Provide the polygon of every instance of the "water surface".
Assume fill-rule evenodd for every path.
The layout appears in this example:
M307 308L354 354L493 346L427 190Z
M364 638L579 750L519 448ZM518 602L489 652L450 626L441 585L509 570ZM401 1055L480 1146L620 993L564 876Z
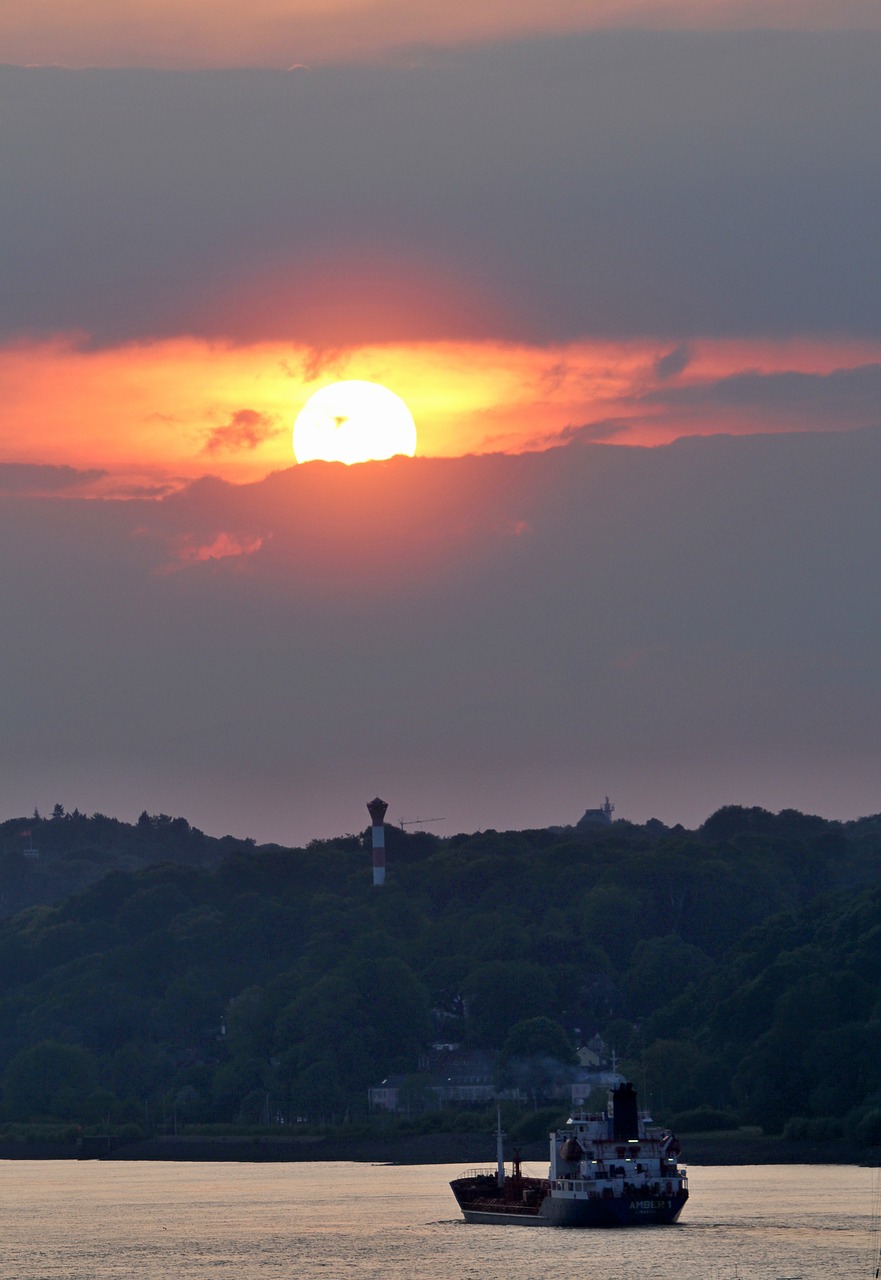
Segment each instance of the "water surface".
M763 1166L689 1169L691 1197L677 1226L588 1231L468 1225L461 1221L447 1183L461 1171L458 1166L376 1166L349 1163L243 1164L100 1161L0 1161L0 1280L205 1280L206 1276L244 1280L372 1278L458 1280L640 1280L868 1280L873 1274L873 1171L845 1166Z

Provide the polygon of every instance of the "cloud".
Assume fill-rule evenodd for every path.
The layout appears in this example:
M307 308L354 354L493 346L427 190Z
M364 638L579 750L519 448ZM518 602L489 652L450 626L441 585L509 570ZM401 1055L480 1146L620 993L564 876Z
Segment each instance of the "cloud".
M244 536L223 531L207 542L194 536L188 536L178 540L174 548L174 554L178 562L183 565L196 564L227 559L251 556L260 550L264 543L264 538L259 536Z
M664 355L655 360L654 369L655 376L660 380L665 380L677 376L686 370L691 362L693 356L687 343L681 343Z
M765 339L689 343L689 365L674 381L656 378L655 365L672 353L668 345L649 339L628 342L582 341L561 347L480 342L379 345L349 350L321 378L361 378L389 386L404 399L416 419L421 456L460 456L466 453L544 449L571 439L661 444L682 435L857 427L877 422L874 366L881 366L881 342L817 339L773 343ZM157 496L206 471L236 482L251 481L292 464L290 426L315 387L302 377L315 352L286 343L247 345L181 339L85 351L54 343L0 345L0 380L4 396L0 456L18 457L25 441L30 463L65 464L78 472L96 461L108 475L90 486L93 494L122 497Z
M658 389L643 397L643 402L662 405L668 408L759 410L771 413L785 413L809 423L824 423L829 426L872 425L881 422L881 363L873 363L847 369L837 369L827 373L814 373L799 371L766 372L744 371L718 379L703 380L692 385Z
M162 72L0 68L0 87L7 105L3 137L5 285L0 303L0 335L83 330L104 345L186 333L240 341L280 340L329 349L361 343L462 338L560 344L584 336L653 336L667 345L723 335L881 334L881 245L871 213L881 202L875 121L881 117L881 32L605 32L464 49L411 66L323 67L302 75L267 71Z
M102 492L101 496L110 499L126 500L137 499L147 499L158 500L167 497L181 489L186 482L181 479L158 483L152 483L131 481L120 483L116 480Z
M604 418L593 422L581 424L569 424L559 431L536 440L536 447L545 447L564 444L574 441L588 443L609 441L632 430L635 420L629 417L620 419Z
M274 419L270 416L251 409L241 409L234 413L228 422L212 429L209 433L202 451L209 455L222 452L229 453L254 450L267 440L280 433L282 429L276 426Z
M70 466L24 463L0 463L0 494L60 495L85 488L107 476L107 472L100 469L89 469L81 470Z
M877 809L881 631L881 431L699 438L656 449L575 443L540 454L400 460L349 468L309 463L246 485L203 479L160 501L0 501L0 597L16 604L2 638L8 682L0 731L0 803L11 813L60 801L133 818L143 809L183 813L203 829L288 841L353 829L381 783L395 813L442 813L449 831L573 821L608 792L622 816L698 823L723 802L806 808L842 817Z
M301 361L301 368L299 372L284 366L287 375L293 377L301 377L307 383L313 382L329 373L339 378L350 354L344 347L326 348L312 347L305 352Z

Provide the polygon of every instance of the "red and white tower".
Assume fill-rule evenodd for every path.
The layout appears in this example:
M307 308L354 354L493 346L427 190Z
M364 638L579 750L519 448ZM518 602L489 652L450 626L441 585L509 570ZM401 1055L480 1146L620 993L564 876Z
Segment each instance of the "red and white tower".
M384 819L388 804L378 797L367 803L367 807L371 818L372 827L373 882L375 886L384 884L385 875Z

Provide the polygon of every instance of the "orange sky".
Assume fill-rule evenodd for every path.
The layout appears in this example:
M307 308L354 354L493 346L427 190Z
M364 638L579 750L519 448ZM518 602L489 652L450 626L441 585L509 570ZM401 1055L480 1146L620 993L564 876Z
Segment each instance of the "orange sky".
M872 39L665 35L542 42L461 58L461 75L421 75L385 67L309 74L3 71L8 103L8 286L0 300L0 379L0 461L106 471L95 491L121 494L138 485L169 486L208 473L244 483L292 465L292 423L309 394L343 377L381 382L403 398L415 418L422 457L542 450L574 438L629 444L663 444L684 435L854 428L876 423L881 350L878 334L877 237L873 236L875 83ZM16 57L15 40L58 40L57 50L27 56L92 61L193 60L277 61L286 42L264 43L268 29L312 32L327 56L375 52L380 40L441 40L632 22L821 24L829 4L667 0L427 5L325 0L288 7L257 0L245 21L228 1L110 5L108 0L36 0L25 7L16 1L0 10L0 57ZM834 10L841 25L881 9L843 0Z
M182 338L116 348L84 349L67 340L0 348L0 382L5 408L0 431L0 461L102 468L110 474L97 490L115 492L124 484L169 481L211 473L233 481L249 481L294 464L290 437L294 418L309 395L327 382L358 377L385 384L406 400L417 423L419 455L442 456L540 449L567 439L574 429L586 427L591 438L625 444L659 444L687 434L784 430L815 426L784 405L757 409L723 403L669 406L652 398L659 390L697 388L745 371L768 375L785 371L825 374L881 361L881 343L809 339L782 341L702 341L689 348L687 367L673 376L660 374L655 365L671 348L653 341L582 342L556 347L460 342L373 346L329 353L277 343L245 346Z
M876 0L484 0L480 5L453 0L442 5L433 0L256 0L244 7L234 0L75 0L5 0L0 9L0 63L59 63L71 66L131 65L180 66L257 65L285 67L299 62L372 59L402 47L488 41L533 34L635 26L678 27L836 29L881 27L881 10Z

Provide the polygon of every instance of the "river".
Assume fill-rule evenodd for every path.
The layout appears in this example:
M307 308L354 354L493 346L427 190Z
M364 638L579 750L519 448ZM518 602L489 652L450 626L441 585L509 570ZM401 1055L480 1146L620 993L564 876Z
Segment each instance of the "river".
M572 1275L584 1280L866 1280L873 1275L873 1171L849 1166L783 1166L695 1167L689 1170L691 1196L678 1225L597 1232L464 1225L446 1184L461 1171L458 1166L376 1166L346 1163L244 1164L99 1161L0 1161L0 1280L239 1280L391 1278L398 1280L555 1280Z

